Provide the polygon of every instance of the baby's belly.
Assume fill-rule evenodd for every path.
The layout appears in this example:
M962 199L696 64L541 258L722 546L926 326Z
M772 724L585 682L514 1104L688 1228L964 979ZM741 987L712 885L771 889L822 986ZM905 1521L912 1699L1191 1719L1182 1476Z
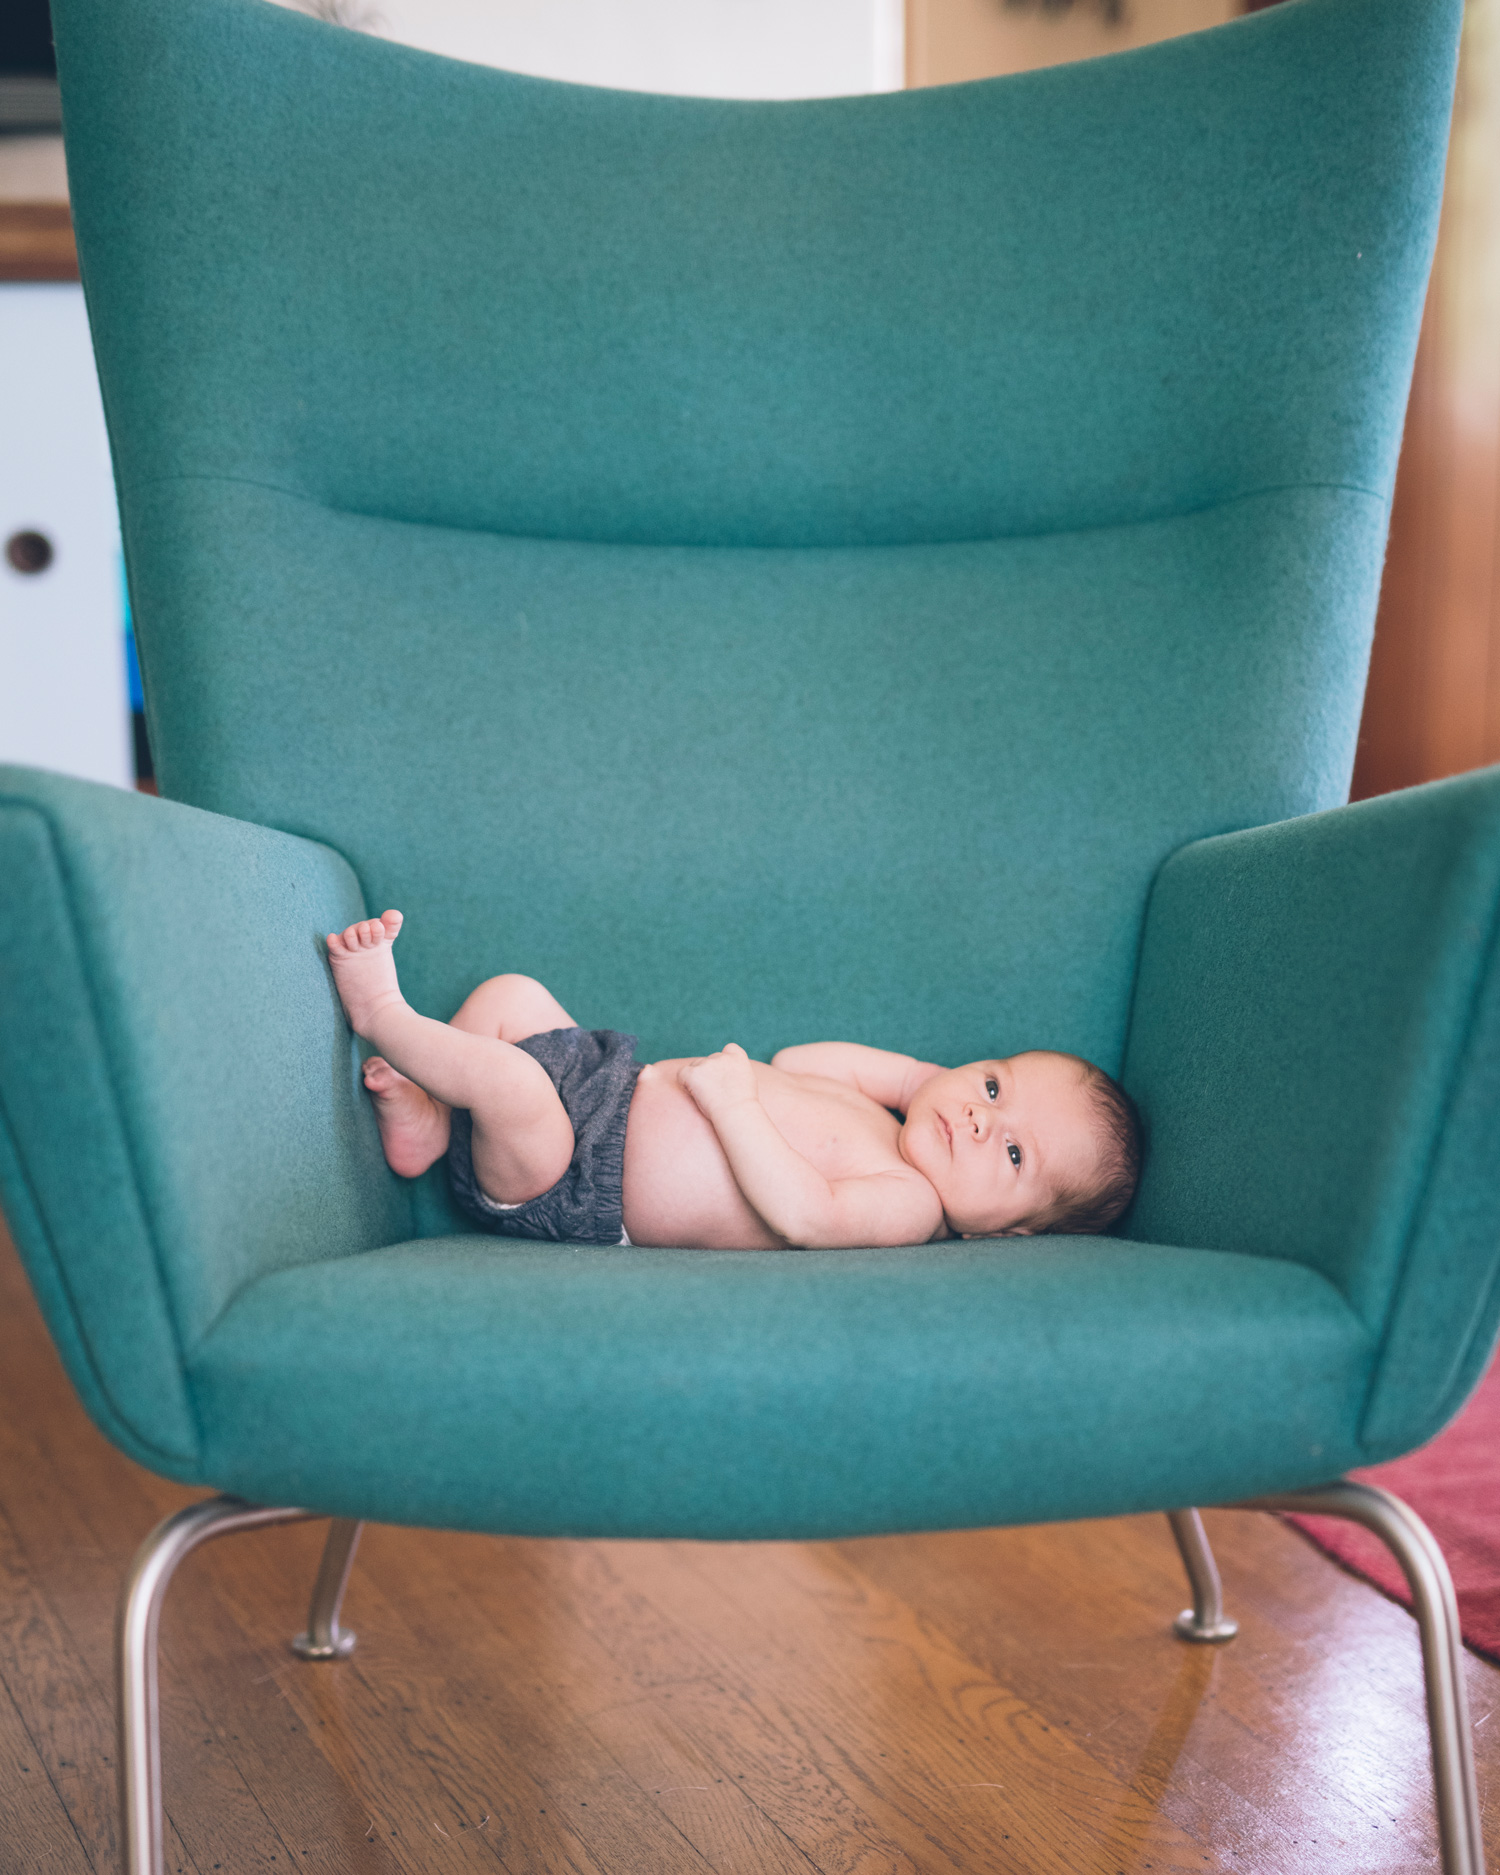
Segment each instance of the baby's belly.
M625 1227L632 1244L716 1248L773 1248L780 1244L740 1193L713 1128L675 1078L678 1061L648 1065L638 1078L628 1117L624 1157L623 1196Z

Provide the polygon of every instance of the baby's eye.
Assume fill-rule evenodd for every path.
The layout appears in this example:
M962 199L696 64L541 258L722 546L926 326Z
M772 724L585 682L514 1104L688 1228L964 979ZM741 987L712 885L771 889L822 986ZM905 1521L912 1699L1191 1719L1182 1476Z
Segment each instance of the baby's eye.
M986 1093L988 1098L993 1101L998 1098L998 1080L994 1077L986 1077L984 1083Z
M1007 1152L1012 1164L1019 1169L1022 1163L1022 1151L1016 1143L1010 1141L1007 1145Z

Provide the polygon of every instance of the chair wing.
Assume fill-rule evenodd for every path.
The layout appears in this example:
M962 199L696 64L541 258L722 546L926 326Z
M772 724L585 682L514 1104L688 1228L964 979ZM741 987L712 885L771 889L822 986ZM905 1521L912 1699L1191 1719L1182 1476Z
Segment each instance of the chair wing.
M70 778L0 768L0 875L7 881L0 942L0 1182L7 1216L70 1374L93 1416L115 1442L157 1471L197 1478L200 1425L183 1370L221 1312L256 1277L305 1261L342 1256L404 1237L410 1229L409 1197L384 1166L349 1033L322 958L321 934L363 914L357 884L338 856L305 841Z
M1433 1435L1460 1405L1488 1361L1500 1311L1500 773L1493 769L1318 816L1202 842L1173 857L1161 874L1149 911L1126 1069L1151 1131L1146 1177L1128 1224L1136 1236L1295 1260L1317 1269L1339 1289L1372 1338L1377 1354L1360 1430L1367 1463L1408 1450Z

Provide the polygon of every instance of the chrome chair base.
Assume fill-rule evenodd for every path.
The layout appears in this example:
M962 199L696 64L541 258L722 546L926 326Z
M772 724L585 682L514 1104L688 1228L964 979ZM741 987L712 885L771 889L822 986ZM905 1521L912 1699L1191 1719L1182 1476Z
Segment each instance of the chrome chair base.
M1450 1574L1438 1543L1415 1513L1392 1494L1371 1486L1346 1480L1320 1487L1258 1498L1229 1508L1325 1515L1357 1522L1380 1538L1396 1558L1411 1588L1421 1643L1443 1875L1484 1875L1485 1865L1457 1605ZM1177 1617L1174 1630L1187 1641L1221 1641L1233 1638L1238 1625L1223 1615L1220 1578L1197 1510L1168 1513L1194 1596L1194 1606Z
M1443 1875L1484 1875L1485 1867L1456 1599L1442 1552L1422 1521L1392 1494L1344 1480L1320 1488L1259 1498L1232 1508L1328 1515L1358 1522L1381 1538L1393 1552L1411 1587L1421 1639ZM318 1512L256 1506L227 1495L200 1502L163 1521L142 1545L125 1580L117 1627L119 1762L124 1875L164 1875L158 1683L158 1636L161 1607L177 1565L202 1543L237 1531L317 1518ZM331 1525L311 1600L307 1630L291 1643L304 1660L335 1660L351 1653L356 1638L338 1625L341 1605L362 1525L337 1518ZM1232 1638L1238 1626L1223 1613L1220 1577L1198 1512L1190 1508L1168 1514L1195 1603L1175 1620L1176 1633L1192 1642L1223 1642Z
M1319 1488L1257 1498L1235 1508L1323 1515L1357 1522L1381 1539L1396 1558L1411 1590L1421 1643L1443 1875L1484 1875L1485 1864L1465 1676L1463 1644L1452 1580L1442 1551L1425 1524L1408 1506L1387 1491L1344 1479Z
M125 1580L116 1629L119 1743L118 1762L125 1875L165 1875L158 1683L158 1639L160 1614L168 1586L180 1562L204 1542L239 1531L316 1518L319 1513L293 1507L260 1507L226 1494L190 1506L158 1524L137 1553ZM308 1631L292 1644L307 1659L343 1658L353 1649L355 1637L339 1630L338 1615L361 1524L335 1519L330 1531L311 1601Z
M1190 1584L1195 1605L1176 1616L1174 1631L1183 1639L1198 1643L1223 1643L1234 1638L1238 1631L1238 1623L1224 1614L1220 1576L1198 1510L1188 1509L1167 1514Z
M316 1514L299 1509L258 1507L232 1496L220 1496L190 1506L159 1524L139 1550L126 1577L116 1629L119 1712L119 1767L124 1875L164 1875L158 1679L158 1639L160 1612L171 1579L181 1561L202 1543L237 1531L308 1518Z
M309 1609L308 1628L290 1642L292 1650L306 1661L322 1661L346 1658L356 1648L356 1634L340 1629L339 1612L363 1524L355 1520L334 1519L331 1523Z

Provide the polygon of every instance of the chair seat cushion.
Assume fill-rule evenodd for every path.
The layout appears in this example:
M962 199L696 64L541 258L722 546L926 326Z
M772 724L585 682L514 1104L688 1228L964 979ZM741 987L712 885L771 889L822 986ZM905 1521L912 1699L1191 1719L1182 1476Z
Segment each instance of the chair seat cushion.
M455 1235L268 1273L238 1295L189 1364L211 1483L254 1499L385 1521L522 1534L781 1539L1028 1522L1211 1502L1327 1480L1359 1459L1355 1431L1372 1353L1367 1334L1326 1278L1285 1260L1090 1238L1045 1238L861 1251L760 1253L580 1248Z

